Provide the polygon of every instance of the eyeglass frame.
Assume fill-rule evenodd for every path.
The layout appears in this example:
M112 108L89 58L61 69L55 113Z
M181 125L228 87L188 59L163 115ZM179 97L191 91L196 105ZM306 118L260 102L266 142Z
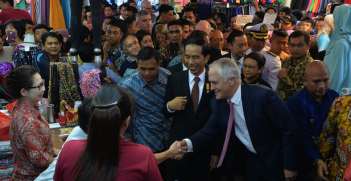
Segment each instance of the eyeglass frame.
M41 79L44 81L41 83L39 84L41 85L28 87L28 89L32 89L37 88L40 90L43 88L41 87L45 87L45 79Z

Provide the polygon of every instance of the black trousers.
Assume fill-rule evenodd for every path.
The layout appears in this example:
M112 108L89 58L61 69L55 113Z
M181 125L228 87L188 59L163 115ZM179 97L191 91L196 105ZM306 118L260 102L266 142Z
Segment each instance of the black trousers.
M79 43L80 34L82 23L81 21L82 11L83 0L71 0L71 14L72 12L71 21L71 33L72 37L71 41L72 43L71 48L73 48L78 49ZM101 50L102 32L102 11L101 7L102 5L102 1L100 0L90 0L90 4L92 16L92 24L94 32L94 48L100 48Z

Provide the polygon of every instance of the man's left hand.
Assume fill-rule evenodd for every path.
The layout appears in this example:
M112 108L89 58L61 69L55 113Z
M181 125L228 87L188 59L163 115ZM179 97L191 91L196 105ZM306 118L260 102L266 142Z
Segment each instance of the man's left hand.
M296 171L291 171L284 169L284 174L287 181L292 181L296 180L298 172Z
M211 161L210 166L211 167L210 170L211 172L215 167L216 169L219 162L219 156L212 155L211 157Z

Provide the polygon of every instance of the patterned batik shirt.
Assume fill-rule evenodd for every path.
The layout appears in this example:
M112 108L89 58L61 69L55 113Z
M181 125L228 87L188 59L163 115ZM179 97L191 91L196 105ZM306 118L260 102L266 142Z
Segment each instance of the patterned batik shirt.
M54 156L53 145L51 138L50 128L48 124L39 112L37 108L34 108L23 102L18 100L14 108L11 116L10 129L10 141L13 153L14 166L13 170L13 174L12 178L16 180L34 180L42 172L46 169L45 165L49 158Z
M130 76L124 83L122 87L125 87L133 96L136 102L136 111L134 121L134 127L133 132L136 143L144 145L150 148L154 152L159 152L167 149L167 144L171 123L171 119L166 119L163 114L164 99L168 77L171 73L167 70L160 67L158 71L157 77L153 83L147 83L141 76L139 71Z
M297 60L294 64L293 59L294 58L290 57L286 58L282 63L282 69L285 68L288 70L288 75L287 75L281 79L279 84L278 93L285 103L286 103L293 94L301 90L304 86L303 80L305 69L307 65L308 64L314 60L310 57L308 55Z

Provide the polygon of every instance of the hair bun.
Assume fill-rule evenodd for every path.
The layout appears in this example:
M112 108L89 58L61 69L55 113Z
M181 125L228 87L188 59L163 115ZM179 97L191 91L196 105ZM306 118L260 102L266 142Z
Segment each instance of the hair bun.
M9 85L10 86L15 83L17 82L17 74L16 70L10 70L8 74L6 75L5 80L5 84Z

